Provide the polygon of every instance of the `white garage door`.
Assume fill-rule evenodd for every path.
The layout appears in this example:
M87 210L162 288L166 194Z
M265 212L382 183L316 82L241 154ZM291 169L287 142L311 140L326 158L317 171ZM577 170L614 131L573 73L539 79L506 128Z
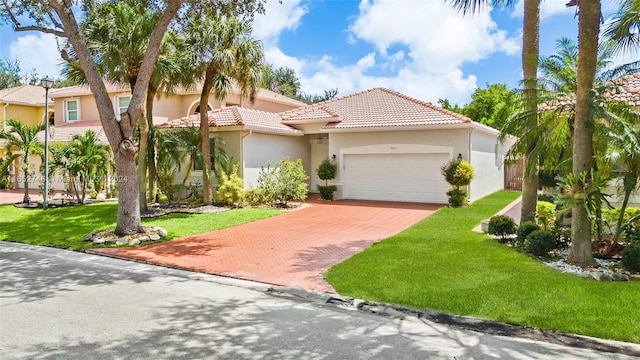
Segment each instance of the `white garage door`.
M345 156L345 166L344 170L345 178L345 186L344 197L352 199L434 203L447 203L446 193L450 188L440 171L440 167L449 160L448 154L351 154Z

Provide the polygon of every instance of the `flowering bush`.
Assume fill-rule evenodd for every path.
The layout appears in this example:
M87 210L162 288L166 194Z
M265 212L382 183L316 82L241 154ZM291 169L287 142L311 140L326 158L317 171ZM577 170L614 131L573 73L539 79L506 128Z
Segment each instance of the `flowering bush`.
M301 159L292 162L288 159L284 159L274 166L261 167L260 173L258 179L258 187L262 189L268 202L286 207L289 200L302 200L306 199L308 192L307 176L304 170Z

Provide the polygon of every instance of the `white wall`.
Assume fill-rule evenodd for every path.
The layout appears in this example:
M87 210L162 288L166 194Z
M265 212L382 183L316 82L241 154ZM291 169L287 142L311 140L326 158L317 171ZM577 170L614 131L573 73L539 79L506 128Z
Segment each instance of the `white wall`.
M499 190L504 189L504 155L510 146L510 142L499 143L496 136L477 131L472 131L470 136L471 140L471 154L469 160L473 167L476 175L470 186L470 201L474 201Z
M244 171L243 175L245 189L257 186L257 181L261 167L275 164L284 158L288 158L292 161L302 159L305 172L309 175L311 174L309 137L305 136L285 136L269 134L265 134L253 132L243 139L243 163Z

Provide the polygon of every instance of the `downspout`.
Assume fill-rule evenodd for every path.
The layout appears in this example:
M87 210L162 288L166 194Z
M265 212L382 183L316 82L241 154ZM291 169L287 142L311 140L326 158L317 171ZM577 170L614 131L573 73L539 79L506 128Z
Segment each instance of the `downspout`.
M238 170L240 170L240 174L238 175L242 176L242 178L246 180L244 174L245 161L244 152L245 143L244 145L244 139L252 135L253 130L249 128L249 132L247 134L241 135L241 150L242 168ZM246 188L246 182L244 185Z
M8 102L4 104L3 109L3 130L6 129L7 112L6 108L10 105Z

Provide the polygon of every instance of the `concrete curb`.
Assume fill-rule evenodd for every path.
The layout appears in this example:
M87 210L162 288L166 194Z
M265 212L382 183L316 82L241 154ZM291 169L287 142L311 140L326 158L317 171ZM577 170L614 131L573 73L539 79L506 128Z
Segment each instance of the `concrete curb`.
M640 357L640 345L635 344L539 329L487 320L420 309L347 297L336 294L327 293L269 284L194 271L177 267L160 266L151 262L142 261L86 250L85 253L136 263L140 263L169 270L174 274L178 273L182 276L192 279L207 281L223 285L245 288L265 293L273 296L326 306L333 306L337 308L393 318L401 320L411 320L428 321L454 327L460 329L495 335L520 338L560 345L626 355Z
M374 302L331 294L311 292L300 289L281 287L272 287L266 292L275 296L299 299L301 301L312 302L357 311L404 320L414 319L452 326L456 328L494 335L509 337L515 337L565 346L640 357L640 345L629 343L545 330L482 319L456 315L378 302Z

